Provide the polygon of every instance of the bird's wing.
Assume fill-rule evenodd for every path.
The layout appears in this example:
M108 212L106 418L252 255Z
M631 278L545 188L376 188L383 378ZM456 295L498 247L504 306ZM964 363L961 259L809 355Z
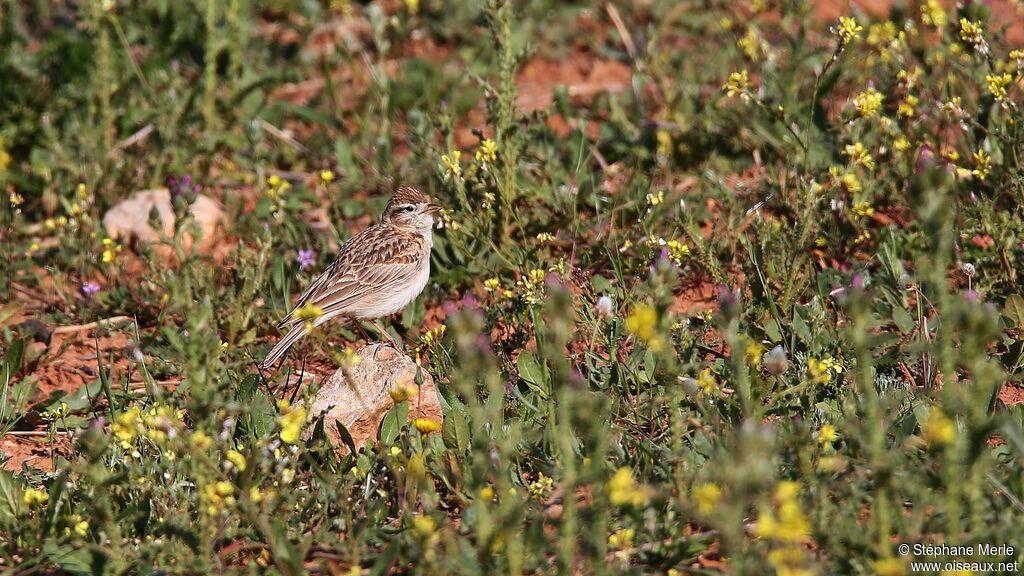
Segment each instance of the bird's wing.
M342 314L354 304L376 292L396 286L413 276L429 253L425 246L426 240L416 234L398 234L370 228L355 236L344 244L336 261L314 280L313 284L304 292L295 306L278 326L282 328L299 322L294 315L296 310L308 304L312 304L322 309L325 316L335 312Z

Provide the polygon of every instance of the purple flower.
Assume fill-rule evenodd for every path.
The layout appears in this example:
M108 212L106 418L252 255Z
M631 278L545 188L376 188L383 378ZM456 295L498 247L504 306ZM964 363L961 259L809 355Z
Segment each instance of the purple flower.
M300 249L296 258L301 270L306 270L314 264L315 258L315 252L311 249Z
M88 298L92 298L95 294L101 290L101 288L99 284L93 281L89 281L84 283L81 287L82 294Z

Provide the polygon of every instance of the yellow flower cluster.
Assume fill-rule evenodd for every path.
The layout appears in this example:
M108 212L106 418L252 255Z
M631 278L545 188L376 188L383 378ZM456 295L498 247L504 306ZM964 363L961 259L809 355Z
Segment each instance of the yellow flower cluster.
M863 28L853 17L840 17L838 25L833 28L833 33L840 39L840 43L844 46L859 38Z
M984 42L983 33L984 30L981 22L968 20L967 18L960 18L959 22L960 26L959 36L963 41L978 45Z
M119 244L115 244L111 238L105 238L102 240L103 250L100 257L101 262L105 264L113 262L117 254L122 253L123 247Z
M483 165L485 169L488 165L492 164L496 161L498 146L492 139L484 139L481 143L475 154L476 161Z
M979 150L973 154L973 159L976 167L971 171L972 175L981 180L985 180L991 172L991 157L983 150Z
M528 488L532 497L539 501L544 501L553 488L553 479L540 472L539 471L537 479L530 483Z
M388 392L390 396L395 403L399 403L404 402L416 396L418 393L416 386L409 384L398 384Z
M324 310L310 301L304 305L293 312L294 317L299 320L304 322L307 333L312 331L315 325L316 320L324 315Z
M853 210L856 215L861 218L865 218L873 216L875 214L875 210L868 201L862 201L856 202L853 206Z
M281 413L277 420L280 431L280 437L282 441L287 444L296 444L299 439L306 422L306 411L304 407L299 406L291 407L288 401L282 399L278 401L277 405Z
M446 325L442 324L428 331L421 336L420 341L421 345L428 347L440 342L446 331Z
M832 355L820 360L812 357L807 359L807 372L811 381L815 383L827 384L832 381L833 373L837 375L841 373L843 369L841 362L835 360Z
M437 432L441 429L441 423L436 420L423 418L418 418L413 421L413 425L422 435L426 435Z
M669 251L669 257L677 264L681 264L683 258L690 255L691 251L688 245L673 239L667 242L667 246Z
M810 536L810 521L801 508L798 498L801 488L799 482L783 481L776 486L770 505L763 506L759 515L755 533L760 537L770 541L779 546L769 552L768 561L778 574L812 574L805 568L808 560L803 544Z
M609 481L607 486L609 499L612 505L620 507L643 507L648 502L649 498L648 490L643 486L637 483L633 477L631 471L628 467L620 467Z
M997 101L1002 102L1006 101L1008 94L1008 89L1014 79L1011 74L1007 72L993 74L986 75L986 80L990 92Z
M532 305L540 301L540 298L543 294L543 285L545 277L547 273L543 268L538 268L528 271L526 275L517 282L520 289L520 296L525 303Z
M851 161L870 170L875 169L875 162L870 153L860 141L853 144L845 145L843 153L845 156L849 157Z
M205 507L206 514L210 516L215 516L227 507L233 506L236 501L234 495L234 487L230 482L222 480L214 483L205 485L201 491L201 500Z
M714 483L704 483L694 486L691 492L692 499L696 503L698 511L702 514L707 515L711 513L721 498L722 492L721 487Z
M861 116L865 118L872 118L878 116L882 108L885 98L883 94L874 88L871 87L855 96L853 101L854 105Z
M922 22L927 25L936 28L942 28L947 24L948 20L946 11L942 4L939 0L927 0L920 8Z
M740 71L731 73L722 88L726 95L731 98L738 97L748 103L751 99L750 91L751 87L748 71L744 69Z
M48 503L49 497L48 492L33 488L27 488L22 495L22 500L24 504L30 507L43 507Z
M452 178L459 179L462 175L462 169L460 164L461 156L461 152L457 149L453 149L440 157L446 180L448 178Z
M638 339L646 344L651 350L656 352L661 350L664 345L663 338L658 330L658 314L655 308L646 304L640 304L635 306L626 320L626 329Z
M703 368L698 374L696 381L700 396L713 396L718 386L717 381L709 368Z
M818 442L822 447L831 446L834 442L838 440L839 436L838 432L835 426L831 424L825 424L818 430Z
M322 170L320 173L320 180L323 185L327 185L334 181L336 176L334 172L330 170Z

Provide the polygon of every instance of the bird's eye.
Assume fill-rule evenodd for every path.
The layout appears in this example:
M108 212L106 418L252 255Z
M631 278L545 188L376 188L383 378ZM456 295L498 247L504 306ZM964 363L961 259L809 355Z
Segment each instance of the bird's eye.
M409 205L404 208L404 209L406 212L410 212L414 211L414 206L410 205Z

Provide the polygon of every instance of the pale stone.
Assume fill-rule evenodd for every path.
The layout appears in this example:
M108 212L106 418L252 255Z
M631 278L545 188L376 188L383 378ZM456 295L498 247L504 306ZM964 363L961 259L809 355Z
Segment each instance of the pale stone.
M135 240L147 243L155 243L160 241L162 235L150 225L150 214L155 207L162 233L171 239L174 234L176 221L169 190L165 188L135 192L128 198L115 205L104 215L102 223L108 236L126 241ZM224 212L216 201L200 193L191 206L191 213L201 232L201 239L198 248L199 252L208 252L216 242L218 227L224 216ZM190 248L192 240L190 234L183 234L183 241L186 249Z
M422 375L422 383L418 389L418 394L407 400L409 407L408 417L410 421L421 418L441 422L443 417L433 380L429 373L419 368L413 360L393 347L385 344L373 344L360 349L356 353L359 358L357 363L337 370L324 384L318 392L309 413L309 421L315 421L321 413L325 413L324 430L330 440L340 451L347 451L338 433L335 421L340 421L350 433L357 450L376 438L378 429L386 413L394 404L390 391L399 386L416 388L415 382L418 369Z

